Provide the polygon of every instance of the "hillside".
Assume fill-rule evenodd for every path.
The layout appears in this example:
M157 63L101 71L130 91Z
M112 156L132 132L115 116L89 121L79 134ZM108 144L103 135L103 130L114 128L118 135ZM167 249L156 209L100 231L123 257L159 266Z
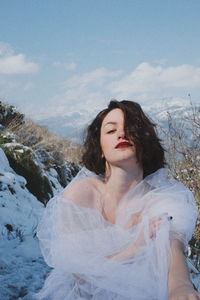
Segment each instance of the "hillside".
M39 126L30 120L26 120L25 116L18 112L14 107L1 103L0 106L0 217L0 299L5 300L18 299L31 300L34 293L40 289L50 269L45 263L40 251L36 234L37 225L43 213L45 206L49 199L61 191L71 180L76 174L80 168L79 161L81 149L80 146L50 133L45 127ZM190 183L193 177L195 182L190 187L192 190L197 185L196 189L198 192L198 186L199 170L198 165L200 161L195 148L193 161L189 160L186 152L186 160L178 161L176 168L177 174L173 175L178 177L183 181ZM188 247L189 254L188 262L191 272L190 274L194 284L200 289L199 282L199 273L193 266L191 262L198 261L198 256L194 253L191 254L192 247ZM199 232L197 231L197 240L199 240ZM195 163L197 167L194 171Z
M8 159L11 166L17 173L25 178L27 182L26 186L31 193L37 197L37 199L45 204L53 196L55 192L59 190L60 186L65 187L67 184L77 172L79 168L79 160L81 149L79 145L71 142L52 133L45 127L40 126L30 120L25 119L25 116L17 111L15 107L4 104L1 101L0 106L0 146L4 151Z
M16 174L10 166L5 154L1 148L0 151L0 287L0 299L6 300L11 299L19 299L28 293L29 297L26 299L30 299L30 292L35 290L40 287L42 279L48 269L43 262L35 235L38 222L44 210L44 205L40 202L27 190L25 178Z
M32 294L40 289L49 271L49 267L45 263L41 254L36 236L36 229L39 221L43 213L45 206L49 199L61 191L71 180L75 176L79 169L78 158L79 146L67 141L52 134L45 128L39 126L30 120L25 120L25 116L18 112L15 107L4 104L1 101L0 106L0 299L4 300L17 299L32 299ZM74 162L72 155L74 150L75 154Z

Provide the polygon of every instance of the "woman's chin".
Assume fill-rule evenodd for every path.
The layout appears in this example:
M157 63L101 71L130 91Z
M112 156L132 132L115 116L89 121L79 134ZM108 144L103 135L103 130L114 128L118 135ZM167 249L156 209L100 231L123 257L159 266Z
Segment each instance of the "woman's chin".
M129 165L127 166L133 165L133 166L139 163L137 161L136 155L135 155L132 153L123 153L123 155L120 155L114 159L108 160L107 161L108 164L112 166L112 165L115 166L124 166Z

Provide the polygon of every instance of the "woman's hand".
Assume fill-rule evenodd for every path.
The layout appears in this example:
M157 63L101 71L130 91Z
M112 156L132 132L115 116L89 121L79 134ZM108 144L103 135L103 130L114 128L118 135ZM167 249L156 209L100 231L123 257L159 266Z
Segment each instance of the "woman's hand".
M194 289L191 284L186 284L181 286L180 286L171 291L169 295L168 300L199 300L200 298L200 294L194 290Z
M81 278L77 275L78 274L73 273L72 274L76 280L79 284L84 284L85 282L85 280Z
M126 249L118 253L112 254L114 255L107 256L107 258L115 260L121 260L128 259L134 256L137 251L139 247L144 246L146 242L145 241L144 232L146 228L143 226L139 235L138 236L137 240L133 243ZM155 239L156 235L156 231L159 230L161 225L162 219L161 217L154 217L149 220L149 237L151 240Z

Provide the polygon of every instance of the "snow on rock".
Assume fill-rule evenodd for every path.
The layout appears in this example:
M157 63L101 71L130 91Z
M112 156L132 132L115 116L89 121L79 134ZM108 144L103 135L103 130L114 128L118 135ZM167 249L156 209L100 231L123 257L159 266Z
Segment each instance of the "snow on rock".
M32 299L31 295L41 288L45 277L47 276L49 269L44 262L41 254L36 236L36 228L44 209L44 207L42 203L26 189L26 180L14 172L10 167L7 158L2 149L0 149L0 299L4 300L17 299Z
M17 174L10 168L9 163L2 149L0 149L0 160L1 164L0 171L0 229L0 235L2 238L11 239L18 237L20 235L25 236L28 234L33 234L43 210L43 205L25 188L26 180L21 176Z
M3 150L0 148L0 172L7 171L11 171L11 169L7 158Z
M12 168L26 178L27 182L27 187L30 192L37 197L38 200L45 204L47 203L50 198L51 198L63 189L71 180L78 171L79 169L78 165L68 162L64 162L53 157L52 153L41 146L39 146L36 152L32 148L16 142L14 138L12 141L7 142L7 140L4 142L2 147L6 154L11 164Z

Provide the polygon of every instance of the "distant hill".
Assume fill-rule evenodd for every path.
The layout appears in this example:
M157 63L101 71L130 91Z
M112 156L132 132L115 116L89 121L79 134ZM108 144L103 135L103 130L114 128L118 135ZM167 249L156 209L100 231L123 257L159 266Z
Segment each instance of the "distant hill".
M79 171L79 158L81 151L81 147L77 144L71 142L50 132L47 128L38 125L32 121L25 119L25 116L17 111L15 107L0 102L0 148L2 148L6 155L12 168L20 175L24 177L27 182L26 186L32 194L36 196L39 201L45 203L54 195L55 191L59 190L59 186L65 187L72 178Z
M57 116L40 120L38 120L39 124L44 126L48 126L49 130L50 130L56 134L60 135L74 142L82 144L86 128L93 119L98 112L96 109L92 112L88 111L88 113L84 112L74 112L73 114L62 116L57 117ZM142 107L144 110L155 122L160 124L163 128L167 128L167 120L168 116L167 112L170 112L173 118L177 119L190 111L191 107L189 101L182 102L182 100L171 98L173 99L169 99L161 101L156 104L149 101L149 103L145 103Z

